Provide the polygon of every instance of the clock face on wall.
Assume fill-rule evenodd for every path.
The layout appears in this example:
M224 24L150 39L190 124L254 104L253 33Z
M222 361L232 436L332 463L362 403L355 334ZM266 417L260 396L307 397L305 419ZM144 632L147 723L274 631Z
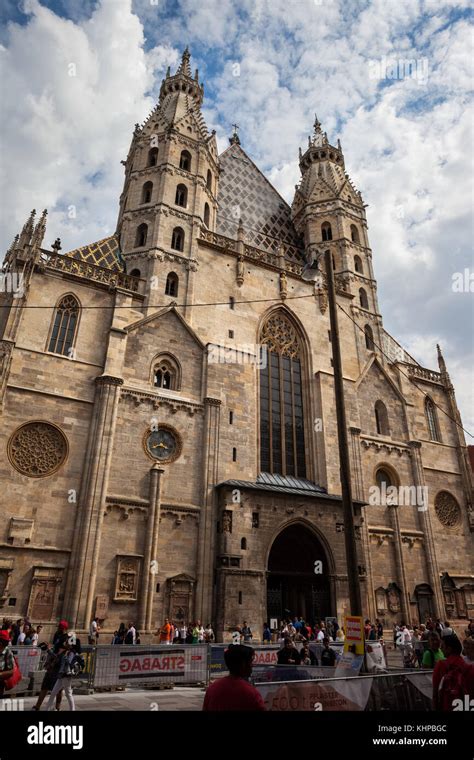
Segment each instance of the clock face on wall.
M180 456L182 448L182 443L179 434L172 428L166 425L159 425L158 430L151 431L147 430L144 437L144 449L148 456L154 460L164 463L168 463L174 461Z

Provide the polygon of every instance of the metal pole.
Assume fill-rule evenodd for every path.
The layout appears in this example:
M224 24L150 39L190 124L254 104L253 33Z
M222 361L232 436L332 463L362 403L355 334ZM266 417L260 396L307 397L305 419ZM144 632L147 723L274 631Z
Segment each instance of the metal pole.
M348 445L341 358L334 277L331 252L327 250L324 255L326 272L331 333L337 425L340 466L340 472L342 499L344 518L344 528L346 555L349 589L350 614L362 617L362 606L358 572L357 553L351 485L350 465Z

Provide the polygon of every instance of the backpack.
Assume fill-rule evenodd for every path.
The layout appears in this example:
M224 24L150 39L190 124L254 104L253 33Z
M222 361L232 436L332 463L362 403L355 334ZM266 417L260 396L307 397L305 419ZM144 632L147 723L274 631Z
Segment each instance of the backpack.
M463 700L466 691L464 682L465 668L457 666L449 669L441 679L438 690L440 706L443 711L452 711L454 701L458 699Z
M13 674L7 679L3 681L5 691L11 690L20 682L22 677L20 669L18 663L17 657L13 656L14 663L13 670Z

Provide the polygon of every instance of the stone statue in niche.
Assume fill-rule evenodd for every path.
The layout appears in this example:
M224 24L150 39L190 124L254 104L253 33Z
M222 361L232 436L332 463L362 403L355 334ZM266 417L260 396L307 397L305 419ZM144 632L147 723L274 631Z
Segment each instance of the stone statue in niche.
M387 598L388 596L388 605L390 612L394 613L398 613L400 610L400 597L399 593L397 589L391 586L388 591Z
M115 598L117 600L133 601L137 599L139 572L139 562L138 558L126 558L118 557Z
M232 531L232 512L229 510L225 510L223 514L222 522L223 532L227 532L231 533Z

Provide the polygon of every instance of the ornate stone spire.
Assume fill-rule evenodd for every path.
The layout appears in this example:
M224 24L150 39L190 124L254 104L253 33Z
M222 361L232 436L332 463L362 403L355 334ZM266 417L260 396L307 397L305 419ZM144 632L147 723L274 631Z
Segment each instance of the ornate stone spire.
M192 74L190 64L190 53L187 45L182 55L181 63L177 71L177 75L181 74L187 77L191 78Z
M204 86L199 84L199 77L197 68L193 79L190 63L190 53L187 46L183 53L181 62L175 74L171 76L169 66L165 78L162 82L160 93L160 105L167 95L177 97L184 94L193 98L197 106L200 107L204 96Z
M437 344L438 365L443 382L448 383L450 382L450 378L447 369L445 361L439 344Z
M36 212L37 210L33 209L29 217L25 223L20 234L18 244L18 248L23 249L26 245L30 245L31 239L34 229L34 224Z
M40 218L34 230L31 240L31 244L35 249L39 249L42 245L46 229L47 209L44 209Z

